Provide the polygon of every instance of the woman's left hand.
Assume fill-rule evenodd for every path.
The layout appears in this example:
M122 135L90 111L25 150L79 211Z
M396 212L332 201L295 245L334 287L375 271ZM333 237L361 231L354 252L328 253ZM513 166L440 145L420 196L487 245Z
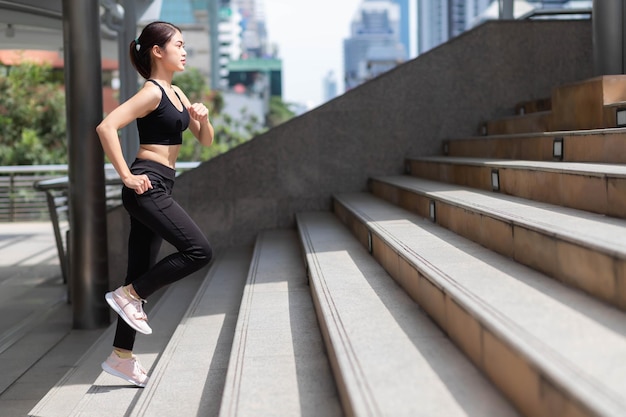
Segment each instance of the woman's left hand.
M201 122L207 121L209 113L208 108L204 104L200 103L193 103L188 109L189 114L192 119Z

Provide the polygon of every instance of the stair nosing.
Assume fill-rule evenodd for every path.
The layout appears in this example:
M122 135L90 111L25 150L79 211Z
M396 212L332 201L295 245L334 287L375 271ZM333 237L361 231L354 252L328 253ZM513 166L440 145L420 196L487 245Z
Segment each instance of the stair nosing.
M445 156L425 156L423 157L407 157L408 160L419 162L442 163L454 165L465 165L504 169L526 170L535 171L556 172L565 174L617 178L626 178L626 166L621 164L574 162L523 160L496 158L461 157Z

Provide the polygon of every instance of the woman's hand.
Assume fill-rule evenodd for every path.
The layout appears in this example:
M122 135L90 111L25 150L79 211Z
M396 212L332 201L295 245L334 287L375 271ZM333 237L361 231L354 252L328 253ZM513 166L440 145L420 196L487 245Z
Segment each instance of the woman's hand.
M123 179L123 182L126 187L134 190L138 194L142 194L148 190L153 188L151 183L147 175L141 174L143 175L131 175Z
M204 104L200 103L193 103L188 109L191 118L199 122L204 122L208 121L208 117L209 113L208 108Z

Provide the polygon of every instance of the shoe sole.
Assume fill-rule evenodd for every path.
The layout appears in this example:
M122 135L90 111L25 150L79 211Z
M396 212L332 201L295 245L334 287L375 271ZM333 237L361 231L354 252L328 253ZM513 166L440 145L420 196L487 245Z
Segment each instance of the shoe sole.
M102 369L106 372L112 375L120 378L125 380L130 383L138 387L144 388L146 386L147 382L141 383L137 381L131 380L133 379L109 366L105 361L101 365Z
M129 319L125 313L114 300L112 291L108 293L106 293L105 298L110 307L132 328L138 332L148 335L152 334L152 329L149 329L149 331L144 330L138 327Z

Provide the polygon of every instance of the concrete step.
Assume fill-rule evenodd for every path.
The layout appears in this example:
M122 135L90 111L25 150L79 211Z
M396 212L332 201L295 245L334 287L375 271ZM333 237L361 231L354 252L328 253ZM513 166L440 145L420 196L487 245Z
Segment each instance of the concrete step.
M65 295L65 286L61 284L59 276L47 280L39 279L27 284L11 286L5 281L4 291L14 294L15 298L5 300L0 306L0 370L0 402L4 392L10 387L51 349L71 331L72 321Z
M621 164L626 163L626 153L622 151L626 145L626 129L622 128L609 129L586 130L572 131L552 131L530 134L500 135L475 137L445 141L443 147L444 155L454 157L489 158L546 161L560 160L564 162L591 162Z
M485 190L490 190L538 201L622 218L626 218L626 167L621 165L607 164L547 162L545 161L512 161L476 158L444 157L424 157L407 159L407 170L414 176L441 182L452 183Z
M138 389L120 379L103 372L100 365L110 353L116 324L114 322L43 398L30 411L29 416L46 417L91 416L124 416L138 400L144 390ZM154 295L145 307L154 333L148 336L138 334L135 352L146 369L150 372L157 361L160 353L166 346L183 314L206 274L206 269L195 274L170 286Z
M219 417L236 416L342 416L337 392L316 318L295 230L275 230L260 233L256 242L240 307Z
M365 193L336 195L334 202L335 213L355 234L363 245L370 245L372 254L466 354L516 406L526 416L584 415L623 416L626 412L626 367L622 366L626 351L626 322L624 313L485 248L408 211Z
M458 350L446 336L387 274L332 213L326 212L298 213L297 221L308 267L312 294L346 415L371 416L510 416L518 414L511 406Z
M239 308L253 249L245 247L231 249L220 254L216 258L213 265L160 357L150 376L151 380L130 413L124 414L133 417L144 416L148 417L193 416L218 416Z
M515 109L515 114L525 114L545 111L549 111L552 107L551 98L543 98L539 99L521 102L516 104Z
M588 79L554 88L552 92L552 104L553 124L554 130L573 130L607 128L616 127L615 109L612 105L626 100L626 75L605 75Z
M426 218L433 219L436 223L503 255L545 273L550 276L621 308L626 308L625 276L626 266L626 240L624 236L626 221L586 212L489 192L407 176L390 176L371 179L370 191L377 196Z
M555 87L552 92L549 102L549 109L522 114L521 109L526 107L518 105L516 109L516 115L487 121L483 127L483 135L494 135L557 131L568 131L613 128L619 126L617 111L622 108L620 104L626 100L626 77L622 75L605 75Z
M516 115L489 121L485 123L483 134L488 135L500 135L526 133L552 131L552 111L543 111L541 112L536 112L520 115Z

